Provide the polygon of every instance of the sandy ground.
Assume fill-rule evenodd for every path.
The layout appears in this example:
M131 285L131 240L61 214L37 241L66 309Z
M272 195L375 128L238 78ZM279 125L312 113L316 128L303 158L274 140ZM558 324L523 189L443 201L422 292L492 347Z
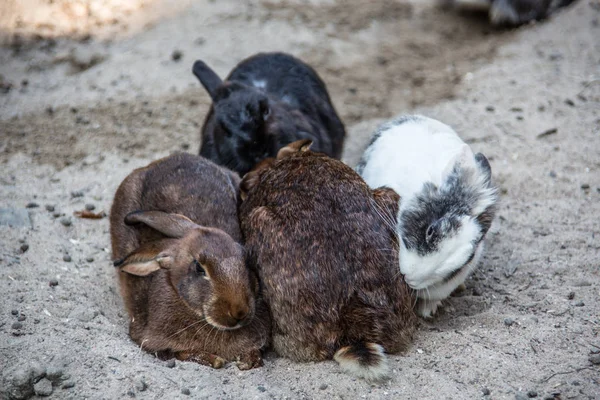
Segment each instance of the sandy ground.
M160 3L135 2L136 12L117 13L117 20L97 18L92 23L49 27L30 17L1 19L4 39L13 44L0 48L0 292L0 393L27 398L35 391L57 399L178 398L287 398L518 399L532 397L555 399L600 399L600 334L600 2L583 0L542 23L505 31L490 30L485 20L442 12L429 1L290 0L278 1L183 1L177 10ZM343 374L335 363L298 364L268 354L263 368L240 373L233 365L218 371L190 363L169 364L139 350L127 335L127 320L115 281L109 253L108 219L78 219L72 212L94 207L96 212L109 210L117 184L134 168L175 151L198 151L200 126L210 101L191 73L192 62L200 57L224 76L241 58L266 50L285 50L311 63L327 83L334 103L349 130L344 160L354 166L376 124L399 113L423 113L453 125L474 148L487 154L503 196L499 211L487 241L487 250L479 270L466 283L467 289L449 300L436 318L421 321L413 346L406 353L391 357L393 378L385 384L371 385ZM42 29L44 37L31 41L13 37L16 30L24 37Z

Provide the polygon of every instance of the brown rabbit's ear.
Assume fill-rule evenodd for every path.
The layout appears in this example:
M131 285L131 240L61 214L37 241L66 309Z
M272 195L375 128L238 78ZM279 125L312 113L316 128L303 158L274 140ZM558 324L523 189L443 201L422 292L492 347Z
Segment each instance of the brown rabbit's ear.
M291 143L287 145L279 150L276 159L278 160L289 156L292 154L299 152L304 152L308 151L313 143L313 141L309 139L302 139L304 140L299 140Z
M143 245L125 258L124 260L115 261L114 266L119 268L123 272L133 275L140 276L146 276L162 268L168 269L171 265L173 261L173 256L167 251L160 251L164 248L159 243L154 242Z
M167 213L160 211L135 211L127 215L123 221L128 225L132 225L138 223L143 223L170 238L182 238L188 231L200 227L188 218L179 214Z
M380 212L382 211L386 214L386 218L390 218L391 220L396 221L399 208L400 197L397 192L392 189L388 187L383 186L373 190L373 196L378 207Z
M261 161L254 166L252 170L245 174L240 183L240 197L243 202L247 198L247 193L259 183L260 177L261 172L273 164L274 160L273 158L268 158Z

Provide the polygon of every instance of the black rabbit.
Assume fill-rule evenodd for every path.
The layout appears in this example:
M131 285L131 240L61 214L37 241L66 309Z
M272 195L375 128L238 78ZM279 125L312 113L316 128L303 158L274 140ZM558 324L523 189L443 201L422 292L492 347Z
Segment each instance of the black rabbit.
M266 158L275 156L280 148L299 139L311 139L315 151L340 159L345 135L345 129L332 104L324 83L312 68L297 58L283 53L260 53L240 62L224 81L201 60L194 62L193 72L212 98L213 102L202 129L201 155L242 175L249 171L256 163Z

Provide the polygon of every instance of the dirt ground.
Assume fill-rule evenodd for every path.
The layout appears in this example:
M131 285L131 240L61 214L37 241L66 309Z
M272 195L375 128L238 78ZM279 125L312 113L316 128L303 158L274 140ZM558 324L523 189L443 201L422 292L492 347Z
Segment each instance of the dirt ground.
M0 370L0 393L7 398L28 398L35 391L59 399L178 398L487 399L600 399L600 3L596 0L582 0L544 22L508 30L491 30L484 19L442 11L431 1L372 0L182 1L174 7L160 1L90 1L83 12L78 1L7 0L0 7L0 111ZM107 212L118 184L132 169L175 151L198 152L200 126L210 103L207 95L191 73L192 62L201 58L224 76L240 59L260 51L288 51L314 66L328 86L333 101L349 131L343 160L355 166L372 130L382 121L402 113L421 113L451 124L474 149L487 154L502 194L499 212L487 240L487 249L479 270L466 282L466 290L449 299L437 317L421 321L410 351L391 357L393 379L373 386L342 373L335 362L297 364L268 354L263 368L242 372L231 366L218 371L190 363L169 364L141 351L127 336L127 318L118 292L109 250L108 219L81 219L72 214L87 207ZM48 12L30 13L36 1L50 8Z

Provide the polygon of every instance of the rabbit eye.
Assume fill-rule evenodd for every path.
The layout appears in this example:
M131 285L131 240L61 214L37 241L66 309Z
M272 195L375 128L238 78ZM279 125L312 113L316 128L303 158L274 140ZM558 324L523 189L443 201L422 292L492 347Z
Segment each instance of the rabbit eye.
M194 260L194 264L195 270L198 275L202 277L206 277L206 272L203 266L196 260Z
M432 225L430 225L427 229L426 234L426 238L429 239L433 236L434 232L434 229Z

